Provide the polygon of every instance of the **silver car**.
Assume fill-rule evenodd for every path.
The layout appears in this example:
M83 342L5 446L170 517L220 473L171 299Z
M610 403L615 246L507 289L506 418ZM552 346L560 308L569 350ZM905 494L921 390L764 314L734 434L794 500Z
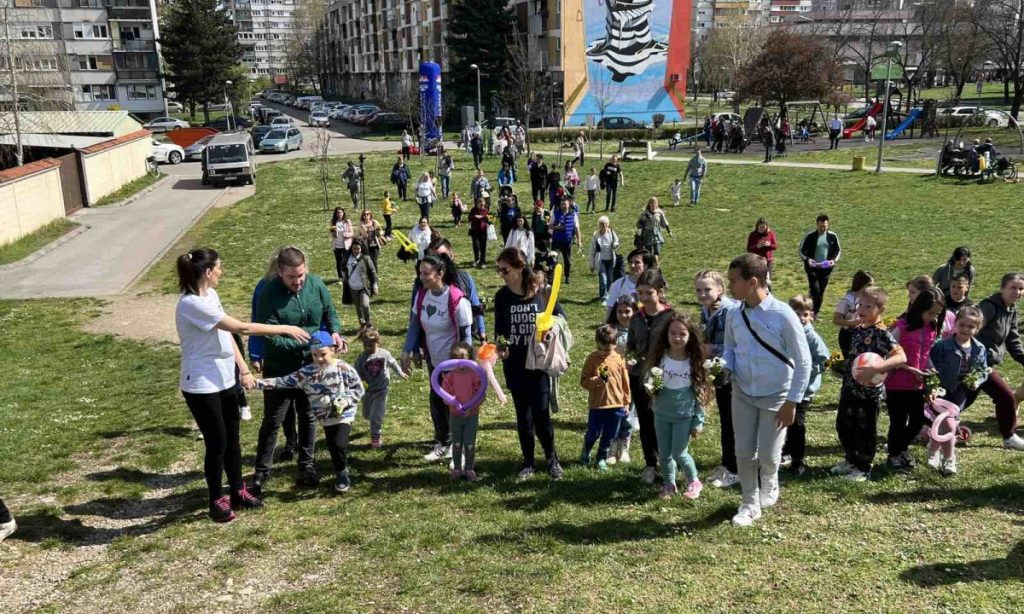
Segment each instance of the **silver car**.
M285 153L294 149L297 150L301 149L303 141L302 135L298 129L293 127L289 128L282 127L274 129L265 136L260 142L260 153L275 152Z
M194 143L184 148L185 160L201 160L202 158L203 152L208 142L212 139L214 135L209 135L200 139Z

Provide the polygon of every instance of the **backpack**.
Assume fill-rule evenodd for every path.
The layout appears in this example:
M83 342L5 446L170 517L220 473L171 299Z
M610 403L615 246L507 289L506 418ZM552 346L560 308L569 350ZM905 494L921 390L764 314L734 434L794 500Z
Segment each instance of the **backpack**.
M458 331L457 312L457 307L462 298L469 298L457 285L452 284L447 286L449 291L449 299L448 303L449 311L449 317L454 328ZM427 292L427 287L421 287L417 293L414 304L417 324L422 327L421 320L424 300ZM427 349L425 331L421 338L421 346L426 354Z

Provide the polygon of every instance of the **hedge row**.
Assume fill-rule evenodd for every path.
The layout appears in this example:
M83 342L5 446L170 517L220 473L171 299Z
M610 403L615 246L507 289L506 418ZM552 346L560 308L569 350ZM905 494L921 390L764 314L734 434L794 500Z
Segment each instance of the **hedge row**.
M604 130L597 128L583 130L588 140L641 140L667 140L677 133L681 134L684 138L693 135L697 128L692 125L677 124L665 126L655 129L648 128L634 129L608 129ZM574 127L567 127L563 130L546 128L542 129L530 129L530 136L531 142L542 143L573 140L580 128Z

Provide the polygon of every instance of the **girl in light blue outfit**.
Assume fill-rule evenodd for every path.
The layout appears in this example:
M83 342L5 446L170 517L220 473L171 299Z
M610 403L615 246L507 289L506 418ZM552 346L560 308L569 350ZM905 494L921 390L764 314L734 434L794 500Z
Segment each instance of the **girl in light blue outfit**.
M689 450L689 443L703 432L705 420L704 406L710 401L713 393L709 375L704 365L706 354L699 326L684 313L673 310L647 358L648 375L644 385L653 398L653 410L661 473L664 484L660 493L660 498L669 499L678 491L676 483L677 472L681 467L687 482L684 496L690 499L699 498L703 486L697 475L697 468Z

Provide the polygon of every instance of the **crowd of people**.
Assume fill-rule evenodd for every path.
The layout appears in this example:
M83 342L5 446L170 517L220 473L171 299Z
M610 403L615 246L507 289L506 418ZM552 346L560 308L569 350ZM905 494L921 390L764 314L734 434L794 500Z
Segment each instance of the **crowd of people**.
M586 249L588 267L597 274L597 297L607 309L601 322L577 322L552 293L558 264L571 283L573 247L583 249L581 214L597 210L590 193L583 212L564 174L547 172L541 153L527 161L534 210L525 214L511 185L499 187L497 207L492 209L489 180L477 169L470 190L469 230L476 268L486 265L488 242L500 242L495 267L503 282L486 309L472 273L460 267L450 241L430 224L435 197L420 208L421 219L408 235L416 274L410 293L407 335L398 359L384 348L369 305L380 285L375 266L380 249L393 237L366 212L353 224L342 209L335 210L329 227L340 282L356 312L360 350L349 364L341 320L324 280L308 270L306 255L294 245L278 249L253 294L252 323L226 315L216 292L223 265L213 249L195 249L178 258L181 295L176 316L182 351L180 388L207 445L204 465L213 520L230 521L238 511L262 506L276 463L297 459L299 483L312 488L320 483L313 456L317 424L323 427L339 493L352 487L347 445L361 404L373 448L385 438L387 400L393 377L407 378L413 366L423 364L435 381L428 399L433 441L423 461L447 463L452 480L478 481L477 431L486 379L470 365L491 341L513 404L522 460L516 479L527 480L537 472L536 444L540 442L544 472L555 481L563 474L552 418L566 374L557 361L571 350L569 327L595 330L590 351L582 366L580 385L587 393L589 414L579 462L605 471L612 463L629 463L633 434L639 436L643 465L638 477L648 485L660 481L659 496L698 498L703 488L740 486L741 500L732 523L748 527L778 501L780 468L799 476L806 472L806 416L827 371L842 377L836 432L844 457L830 472L855 481L869 479L875 467L877 419L884 406L889 416L886 471L913 472L912 445L926 423L926 406L944 401L963 411L983 392L993 399L1004 448L1024 451L1024 441L1016 433L1016 405L1023 392L1013 390L996 370L1007 354L1024 365L1015 307L1024 294L1024 273L1006 273L997 292L975 305L969 296L976 276L968 247L960 247L933 273L908 280L906 307L891 308L889 295L864 270L853 273L849 289L834 308L838 353L815 331L831 277L842 257L839 237L825 213L802 239L778 237L765 216L755 220L743 252L723 271L699 270L689 284L672 284L678 300L690 285L701 308L694 314L673 305L659 259L672 231L656 197L649 197L638 218L628 254L607 216L600 216ZM251 480L243 481L239 430L246 389L263 389L264 407ZM785 242L798 251L808 280L808 292L781 300L772 293L774 252ZM721 461L703 480L689 450L691 441L703 435L707 413L718 407ZM926 447L926 464L945 474L957 473L956 426L946 421ZM622 186L623 172L614 156L597 175L598 190ZM694 204L706 169L698 154L687 169ZM250 336L248 362L233 334ZM555 320L554 328L537 330L541 313ZM397 209L385 192L382 210L387 217ZM399 179L409 176L402 158L395 165ZM286 446L275 454L282 425ZM608 196L605 209L615 211L616 197ZM429 171L420 181L434 185Z

